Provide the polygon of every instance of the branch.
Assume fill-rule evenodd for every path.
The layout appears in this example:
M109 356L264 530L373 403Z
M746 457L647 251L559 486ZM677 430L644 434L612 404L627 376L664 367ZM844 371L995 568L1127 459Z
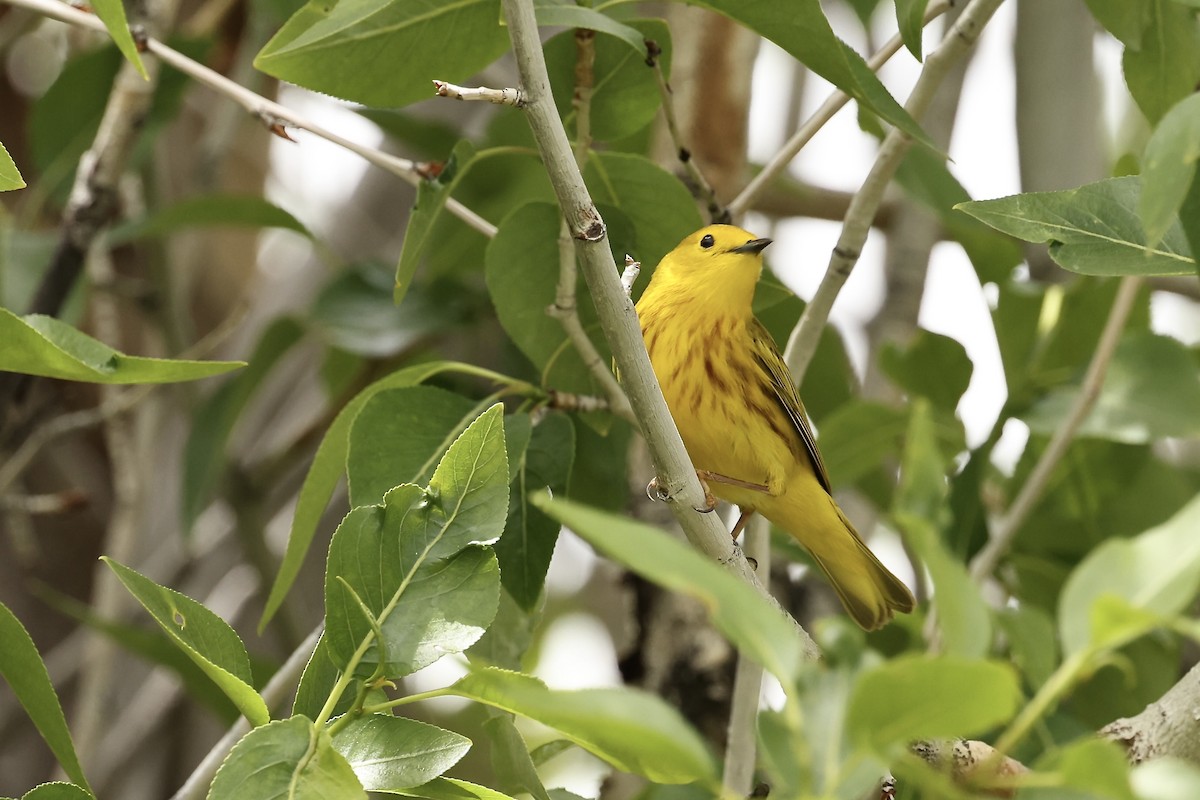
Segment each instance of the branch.
M704 505L704 494L653 374L632 303L622 290L602 219L593 203L571 153L570 144L554 107L531 0L502 0L527 105L525 110L553 187L573 237L600 321L622 376L622 380L650 450L660 482L670 498L672 510L692 545L753 584L764 598L778 606L761 584L717 517L693 511ZM811 658L817 656L816 646L797 624Z
M1019 529L1044 493L1052 472L1065 454L1078 429L1090 412L1100 393L1106 372L1143 281L1137 277L1129 276L1122 279L1095 351L1089 364L1078 395L1063 422L1058 428L1006 514L994 525L991 538L971 562L970 575L976 582L981 582L991 575L1003 555L1009 548Z
M1134 717L1115 720L1100 730L1101 735L1125 747L1130 761L1135 764L1157 758L1169 756L1185 759L1194 763L1200 763L1200 716L1195 712L1200 706L1200 665L1196 665L1160 698Z
M774 179L782 173L803 147L851 98L841 90L834 92L806 121L762 170L727 207L727 213L734 219L739 218L752 208L760 195ZM904 44L898 33L868 60L868 67L873 71L878 71ZM929 4L924 19L925 26L950 9L953 4L952 0L937 0Z
M647 54L646 64L653 68L661 99L661 103L669 134L675 146L675 153L688 175L695 190L701 199L705 201L710 218L714 222L729 222L731 218L730 211L722 208L717 199L715 191L692 157L689 149L684 145L674 109L673 92L664 75L659 57L662 52L661 47L652 40L646 40Z
M171 48L154 38L146 38L147 49L164 62L237 103L263 122L271 131L286 138L285 127L303 130L344 148L415 186L422 180L421 165L354 142L329 131L300 114L255 93ZM105 29L99 19L56 0L0 0L14 6L32 9L44 16L104 33ZM448 198L446 208L470 227L490 238L496 234L496 227L453 198Z
M462 87L451 83L438 80L433 80L436 96L453 98L462 101L484 101L501 105L509 105L519 108L523 107L524 101L521 90L517 88L494 89L483 87Z
M802 381L835 300L858 260L885 191L911 144L910 136L898 129L893 129L884 140L866 180L851 201L838 242L834 249L824 278L789 339L786 350L788 366L796 382ZM938 48L928 57L906 105L907 112L919 123L942 81L957 61L973 46L981 31L1003 0L972 0L947 32Z

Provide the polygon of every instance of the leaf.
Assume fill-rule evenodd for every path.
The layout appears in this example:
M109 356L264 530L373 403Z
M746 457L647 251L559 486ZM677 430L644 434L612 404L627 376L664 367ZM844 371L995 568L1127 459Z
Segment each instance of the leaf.
M488 245L485 260L485 279L501 326L517 346L541 372L541 384L563 391L585 394L599 394L599 388L575 348L571 345L561 324L545 312L554 301L559 271L558 239L561 215L556 206L542 203L530 203L514 211L500 225L497 234ZM578 312L585 329L596 324L597 319L584 284L579 280ZM596 341L597 346L604 355L603 342Z
M39 785L24 794L21 800L95 800L95 796L73 783L54 781Z
M927 136L887 91L859 55L837 38L823 12L819 0L799 0L789 3L745 2L741 0L704 0L697 3L727 16L774 42L794 57L884 119L918 141L932 145Z
M1084 0L1095 19L1127 47L1140 48L1144 32L1149 22L1150 0Z
M0 672L69 778L81 788L91 791L75 751L62 709L44 663L26 629L6 605L0 602Z
M1021 194L999 199L961 203L956 207L999 230L1029 242L1050 242L1049 254L1058 264L1071 271L1091 275L1181 275L1195 273L1196 263L1178 223L1171 224L1159 245L1151 247L1135 211L1140 193L1140 180L1136 176L1106 180L1065 191Z
M337 666L333 662L326 640L326 633L322 632L300 678L292 708L292 716L302 716L314 719L319 716L341 673ZM333 716L342 715L349 710L353 699L348 693L343 693L333 711Z
M438 778L426 784L397 792L395 793L406 796L425 798L429 800L514 800L510 796L494 790L465 781L454 779Z
M654 120L659 112L662 102L655 71L646 64L647 52L644 40L653 40L663 52L658 59L668 79L672 52L670 30L663 20L634 20L620 26L631 33L631 37L598 36L594 38L593 89L590 101L590 134L594 140L602 142L614 141L636 133ZM544 46L547 68L556 105L569 131L576 123L576 111L573 104L577 47L573 31L567 31L548 40ZM573 5L559 8L596 15L596 11ZM627 46L636 38L636 47Z
M249 659L242 641L226 622L195 600L153 582L131 569L107 557L101 557L121 582L151 615L164 631L219 687L253 726L262 726L271 719L266 704L254 688Z
M476 419L451 446L440 462L427 489L406 483L386 493L383 505L357 507L342 521L331 543L325 582L327 642L336 664L349 664L358 657L357 670L364 678L377 671L388 677L401 677L433 662L448 652L461 652L479 639L497 611L500 573L492 550L475 546L493 542L503 530L508 498L508 470L504 450L502 406L496 405ZM358 653L364 641L370 643L365 653ZM383 641L374 641L377 630L383 634Z
M880 367L896 385L912 396L927 397L935 407L953 413L970 382L973 365L962 344L955 339L919 328L904 348L895 343L887 342L880 354Z
M370 398L384 389L416 385L438 373L455 367L453 362L438 361L402 369L376 381L364 389L342 408L328 428L318 448L300 491L284 556L259 623L260 632L279 608L298 575L323 513L346 468L350 429L355 418Z
M488 709L488 718L482 723L491 743L491 761L498 785L511 794L529 794L536 800L551 800L538 774L524 740L516 728L512 713Z
M1145 0L1148 17L1140 48L1126 47L1122 62L1126 83L1137 104L1151 124L1156 124L1169 108L1192 92L1200 78L1200 30L1197 26L1194 12L1171 0Z
M658 262L685 237L702 226L704 222L690 193L677 178L643 156L616 152L598 152L588 159L584 172L584 177L596 203L612 206L621 211L632 224L633 239L613 253L622 264L626 251L643 264L639 284L643 287L647 285Z
M710 783L716 780L716 766L702 739L676 711L655 695L626 688L567 691L552 690L532 676L495 669L484 669L467 675L445 691L527 717L557 730L567 738L621 770L642 776L654 782L672 784L699 781Z
M820 422L819 432L821 448L834 489L852 485L873 472L898 453L908 425L908 416L902 410L876 402L855 399L848 402Z
M896 14L900 34L905 45L918 61L922 61L922 46L924 23L924 17L928 0L896 0Z
M143 79L149 79L131 32L121 0L96 0L90 5L95 14L104 24L113 41L124 56L137 70Z
M1063 591L1059 607L1059 627L1065 656L1072 656L1088 648L1115 647L1131 638L1128 613L1117 617L1109 616L1107 624L1093 624L1093 607L1104 595L1111 595L1131 607L1162 617L1168 617L1181 613L1193 599L1200 584L1200 537L1194 535L1200 523L1200 498L1196 498L1165 523L1130 539L1109 540L1094 549L1072 573Z
M521 608L507 591L501 590L496 616L485 633L466 653L471 663L515 670L521 670L523 658L530 649L533 639L534 629L541 616L536 611L528 612ZM501 564L501 577L504 578L504 568Z
M1037 771L1054 775L1055 787L1052 797L1077 796L1073 789L1090 798L1110 798L1114 800L1136 800L1129 786L1129 763L1126 755L1114 741L1087 738L1072 743L1037 762Z
M575 453L575 430L571 420L564 413L550 413L533 429L529 445L516 468L505 531L495 548L500 563L502 583L507 591L523 610L530 611L540 599L560 528L559 523L529 503L530 494L535 490L550 489L552 493L564 493L568 484Z
M1010 665L998 662L970 659L952 655L934 656L900 656L862 673L854 685L847 714L847 731L852 740L862 742L882 753L916 740L968 736L981 733L1010 719L1016 711L1021 698L1016 674Z
M1039 687L1049 680L1057 664L1058 656L1058 646L1055 636L1055 625L1051 617L1041 609L1030 604L1015 608L1000 609L995 616L996 623L1003 632L1008 643L1011 660L1025 674L1027 686Z
M383 791L413 787L435 779L459 761L471 747L471 741L461 735L424 723L388 714L371 714L356 718L333 736L333 747L350 765L363 788L369 791Z
M642 31L628 24L623 23L599 11L560 0L535 0L535 15L539 27L549 27L558 26L587 29L603 33L624 43L637 55L644 58L646 50Z
M649 526L571 502L535 495L530 502L586 540L600 553L624 565L637 574L670 590L682 593L699 601L710 614L713 624L739 649L781 679L785 685L806 658L804 646L792 624L748 585L681 542Z
M365 800L366 795L347 761L333 749L328 732L314 728L313 722L303 717L295 716L285 720L275 721L252 730L235 745L214 777L207 800L244 800L248 798L286 798L293 800Z
M1200 368L1186 346L1172 338L1143 332L1125 334L1119 343L1094 406L1078 432L1078 436L1090 436L1133 444L1148 443L1163 437L1187 437L1200 433L1200 419L1193 410L1200 407ZM1034 432L1050 435L1059 428L1078 398L1079 388L1072 386L1055 390L1045 396L1022 418Z
M254 67L282 80L369 106L398 107L432 95L431 80L463 81L488 65L510 46L497 0L455 0L431 4L409 0L344 0L330 4L322 0L311 0L282 27L255 58Z
M0 191L9 191L24 188L26 184L6 148L0 142Z
M156 209L143 219L120 226L109 234L110 244L121 244L136 240L164 236L180 230L199 227L215 227L278 228L293 231L311 239L312 235L306 227L289 212L262 197L255 195L211 194L188 198L177 203Z
M1146 145L1142 161L1142 188L1137 208L1150 245L1157 245L1178 215L1195 177L1197 162L1200 157L1200 95L1194 95L1183 100L1168 111L1158 124Z
M433 180L423 179L417 187L417 196L406 230L397 267L393 292L393 301L396 306L401 304L410 288L418 267L421 255L429 240L439 215L476 155L475 147L469 140L458 141L437 177Z
M383 390L373 394L362 407L351 426L346 464L351 507L380 503L387 490L404 483L426 484L442 455L451 444L482 411L483 407L460 395L435 387L418 385Z
M169 383L194 380L220 374L245 366L245 361L196 361L150 358L125 355L55 318L41 315L18 316L0 307L0 339L6 343L0 351L0 370L60 379L103 384Z
M196 409L185 447L183 459L182 507L184 531L189 531L217 488L227 464L226 447L235 424L249 402L273 367L303 336L304 330L296 319L282 317L275 320L265 331L249 361L248 366L201 403Z

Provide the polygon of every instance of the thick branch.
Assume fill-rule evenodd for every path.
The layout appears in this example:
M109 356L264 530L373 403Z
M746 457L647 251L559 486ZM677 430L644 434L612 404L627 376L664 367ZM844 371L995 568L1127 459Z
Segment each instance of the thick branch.
M1153 759L1169 756L1185 759L1194 763L1200 763L1200 702L1200 665L1196 665L1159 699L1134 717L1118 719L1101 729L1100 734L1124 746L1132 763L1136 764Z
M770 598L716 516L693 511L704 506L704 495L649 363L632 302L622 291L603 222L588 193L552 99L532 5L528 0L504 0L503 5L527 103L526 112L552 185L577 247L584 273L604 331L622 376L623 383L652 455L660 483L670 497L672 509L692 544L757 587L765 598ZM816 657L816 647L804 633L809 654Z
M824 278L789 339L787 350L788 365L797 382L802 381L835 300L858 260L885 191L911 144L910 136L897 128L888 134L864 183L855 195L847 212L841 236L834 249ZM913 118L920 121L942 81L954 65L974 44L979 34L1003 0L972 0L946 34L940 46L928 57L906 105L906 109Z

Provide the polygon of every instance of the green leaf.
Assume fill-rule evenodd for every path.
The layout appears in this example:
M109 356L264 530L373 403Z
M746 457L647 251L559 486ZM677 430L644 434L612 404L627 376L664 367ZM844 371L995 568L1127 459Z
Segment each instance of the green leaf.
M873 472L897 454L908 425L908 415L902 410L879 403L857 399L849 401L820 422L820 444L830 478L835 488L852 485Z
M745 2L741 0L704 0L696 4L713 9L744 25L770 40L885 120L919 141L933 145L916 123L886 90L862 58L835 35L821 8L820 0L799 0L789 3Z
M1131 784L1138 797L1142 800L1190 800L1200 795L1200 768L1189 762L1169 756L1154 759L1133 767L1130 777Z
M1193 92L1200 76L1200 31L1193 11L1171 0L1146 0L1148 18L1140 48L1126 47L1122 62L1126 83L1135 101L1152 125L1157 123L1171 106Z
M18 316L0 307L0 339L6 343L0 351L0 371L9 371L60 379L105 384L168 383L194 380L220 374L245 366L245 361L196 361L150 358L124 355L55 318L41 315Z
M673 784L716 780L715 764L702 739L676 711L655 695L631 689L592 689L573 691L552 690L535 678L524 674L494 669L484 669L468 675L448 688L447 692L527 717L557 730L567 738L621 770L642 776L654 782Z
M244 800L248 798L286 798L293 800L365 800L366 794L348 763L333 747L328 732L314 728L313 722L303 717L295 716L285 720L275 721L252 730L235 745L216 774L208 794L208 800Z
M107 557L102 557L118 578L151 615L166 633L224 692L254 727L268 723L270 716L266 704L254 688L249 659L242 641L227 623L211 611L191 598L155 583L129 568Z
M905 45L918 61L922 61L922 46L924 23L924 17L928 0L896 0L896 14L900 34Z
M647 285L657 263L685 237L702 226L704 222L690 193L677 178L643 156L616 152L598 152L588 159L583 175L596 203L612 206L621 211L632 224L633 239L614 252L620 265L626 252L642 263L642 272L638 282L643 287Z
M1118 646L1144 631L1131 629L1129 613L1115 614L1110 604L1103 619L1094 620L1094 606L1104 595L1111 595L1131 607L1162 617L1169 617L1183 612L1194 597L1200 584L1200 537L1194 535L1200 523L1200 501L1198 497L1168 521L1131 539L1109 540L1097 547L1072 573L1062 593L1059 610L1059 626L1065 655L1069 656L1091 648Z
M600 553L626 566L637 574L666 588L697 599L709 611L713 624L738 648L786 683L806 657L804 645L791 623L747 584L704 557L687 545L649 526L571 502L535 495L531 502L586 540Z
M1065 191L1021 194L993 200L977 201L959 204L958 208L999 230L1026 241L1050 243L1049 254L1058 264L1071 271L1091 275L1179 275L1195 273L1196 263L1177 221L1167 230L1161 243L1151 247L1136 212L1140 191L1140 180L1136 176L1106 180Z
M311 239L312 235L305 226L290 213L258 195L212 194L188 198L177 203L157 209L141 220L132 222L114 229L109 236L111 244L120 244L135 240L163 236L181 230L200 227L215 227L278 228L293 231Z
M457 82L465 80L500 56L510 46L506 30L502 27L499 0L458 0L432 4L410 0L344 0L331 4L321 0L311 0L282 27L257 56L253 66L273 76L300 86L371 106L398 107L432 95L431 81L435 79Z
M1094 407L1078 431L1078 436L1090 436L1134 444L1147 443L1163 437L1188 437L1200 433L1200 419L1193 410L1200 407L1200 368L1187 347L1174 338L1143 332L1131 332L1122 338L1115 352ZM1059 428L1078 398L1079 387L1072 386L1054 390L1043 398L1022 418L1033 432L1051 435Z
M927 397L935 407L953 413L962 395L968 387L973 369L973 365L962 344L955 339L919 328L904 348L892 342L886 342L880 356L880 367L896 385L912 396Z
M634 53L644 58L646 51L644 41L645 37L639 29L623 23L599 11L560 0L535 0L535 15L539 27L548 27L557 26L586 29L604 33L619 40L632 49Z
M1048 800L1065 796L1084 796L1091 798L1110 798L1114 800L1136 800L1129 786L1129 762L1126 754L1115 742L1101 739L1085 738L1050 754L1038 762L1036 767L1039 773L1048 773L1054 775L1055 787L1052 793L1034 793L1031 797ZM1082 794L1077 795L1070 790L1076 790Z
M540 598L560 527L559 523L529 503L530 493L548 488L555 494L566 491L575 454L575 428L568 416L560 413L550 413L533 429L529 445L516 468L505 531L495 548L500 565L503 585L512 598L526 611L533 609Z
M1178 215L1195 177L1197 162L1200 157L1200 95L1193 95L1174 106L1160 121L1146 145L1142 161L1142 189L1137 208L1150 245L1157 245Z
M75 751L62 709L44 664L28 632L7 606L0 602L0 672L16 697L70 779L81 788L91 791Z
M400 795L423 798L430 800L514 800L510 796L494 790L458 779L439 778L426 784L397 792Z
M362 786L369 791L382 791L412 787L433 780L459 761L471 747L471 741L463 736L431 725L388 714L372 714L356 718L333 736L333 747L350 765Z
M867 744L882 753L915 740L969 736L981 733L1010 719L1016 711L1021 698L1016 674L1010 665L998 662L969 659L951 655L934 656L901 656L860 674L853 690L847 715L847 730L852 740ZM955 698L955 702L946 702L946 698Z
M489 709L488 718L482 723L491 743L491 762L499 786L511 794L529 794L536 800L551 800L538 774L525 742L516 727L511 713Z
M276 363L300 340L304 332L300 324L292 318L282 317L275 320L263 334L246 368L212 394L197 407L185 447L183 462L182 506L184 530L190 531L196 519L212 497L226 468L226 446L235 424L248 403Z
M393 292L393 302L399 307L410 289L420 261L421 254L429 241L438 217L449 198L468 169L476 154L475 146L465 139L457 143L441 171L434 180L423 179L418 186L416 200L408 222L397 267Z
M500 323L511 339L540 371L542 384L563 391L598 395L599 389L559 322L546 313L546 308L554 302L559 270L558 239L561 215L556 206L542 203L532 203L521 207L506 218L486 249L485 278ZM584 329L597 325L595 312L584 285L580 279L578 309ZM595 341L603 356L603 342Z
M142 77L148 80L148 76L130 30L123 4L121 0L96 0L92 4L92 9L104 24L112 39L126 59L134 66Z
M334 663L328 649L325 632L322 632L301 676L293 703L292 712L293 716L302 716L314 719L319 716L341 673ZM346 713L352 704L353 698L349 693L344 693L339 699L333 711L334 717Z
M504 449L502 406L496 405L473 422L449 449L438 466L427 489L404 483L387 493L381 506L361 506L352 510L339 527L330 546L325 585L327 642L336 664L349 664L365 640L371 644L357 665L359 674L370 676L377 668L388 677L400 677L432 663L448 652L459 652L477 641L496 613L499 591L499 572L492 550L476 546L493 542L503 530L508 498L508 471ZM377 627L385 641L373 641Z
M1084 0L1095 19L1127 47L1140 48L1143 35L1150 20L1150 0Z
M1046 612L1029 603L1016 608L1005 608L996 613L995 620L1007 640L1012 661L1025 675L1029 686L1040 687L1049 679L1057 665L1058 653L1054 621Z
M24 188L26 184L6 148L0 142L0 191L9 191Z
M343 407L327 430L318 448L300 491L283 560L267 601L259 625L260 632L281 605L299 573L323 513L339 481L345 472L351 426L357 415L372 396L385 389L415 385L440 372L455 368L454 362L432 362L397 371L371 384Z
M601 36L594 38L593 91L591 96L590 134L595 141L608 142L629 136L642 129L656 117L661 106L661 96L654 70L646 64L647 51L643 40L652 40L663 50L659 60L668 79L672 45L669 27L662 20L635 20L621 26L638 42L635 48L626 45L630 39ZM544 46L547 68L556 105L569 131L577 120L573 102L577 49L574 32L568 31L549 39ZM559 7L596 15L593 10L571 5Z
M22 800L95 800L95 796L89 792L72 783L60 782L49 782L40 785L27 792L22 796Z
M380 503L387 490L404 483L426 484L442 455L451 444L486 407L457 394L432 386L406 386L377 392L366 401L351 425L346 463L351 507Z

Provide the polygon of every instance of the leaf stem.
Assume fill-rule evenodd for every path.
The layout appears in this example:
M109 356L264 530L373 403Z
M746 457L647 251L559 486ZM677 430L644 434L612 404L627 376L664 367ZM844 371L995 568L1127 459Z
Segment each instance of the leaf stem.
M1142 279L1136 276L1125 276L1121 281L1095 351L1090 361L1077 397L1006 514L993 527L992 536L970 565L970 575L977 583L985 580L993 573L1001 558L1009 549L1018 531L1046 490L1052 473L1066 453L1079 428L1086 419L1099 396L1107 370L1141 287Z
M995 744L996 760L1009 753L1012 749L1047 712L1053 704L1063 696L1081 673L1085 671L1093 655L1092 651L1086 650L1073 654L1064 660L999 738Z
M367 714L383 712L400 706L424 700L439 697L452 695L449 687L445 688L432 690L426 692L418 693L395 699L386 702L371 705L363 706L362 711Z

